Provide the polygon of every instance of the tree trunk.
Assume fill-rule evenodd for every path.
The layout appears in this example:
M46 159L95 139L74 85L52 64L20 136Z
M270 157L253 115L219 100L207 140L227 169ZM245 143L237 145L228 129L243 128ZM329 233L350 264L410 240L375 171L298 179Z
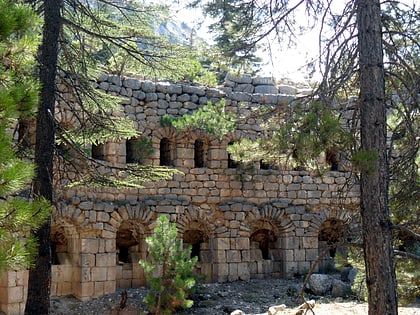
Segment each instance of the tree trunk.
M33 192L35 197L42 197L52 202L53 192L53 162L55 127L54 123L55 85L55 81L57 70L58 44L60 28L61 1L57 0L44 0L44 25L42 43L39 56L39 74L41 85L40 102L37 115L36 132L35 157L35 163L37 167L37 171L33 185ZM38 253L34 267L30 269L29 278L28 297L25 310L25 314L32 315L44 315L49 314L50 300L51 274L51 258L50 239L51 221L47 220L35 233L38 239Z
M397 314L397 304L395 266L393 252L391 226L387 202L388 196L388 169L386 145L386 117L383 57L381 26L381 12L379 0L357 0L358 41L360 74L360 102L361 124L361 149L364 154L374 157L372 165L361 171L361 215L363 232L364 254L366 269L366 279L368 291L369 315L388 314Z

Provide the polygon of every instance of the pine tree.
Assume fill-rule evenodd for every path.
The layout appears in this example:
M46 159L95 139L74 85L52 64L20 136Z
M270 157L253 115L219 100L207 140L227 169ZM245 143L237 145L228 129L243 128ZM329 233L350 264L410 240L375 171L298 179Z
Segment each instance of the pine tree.
M17 269L26 268L32 264L36 248L36 239L27 233L32 229L36 230L45 220L49 215L49 207L47 202L30 200L27 192L35 170L33 162L18 157L18 150L11 127L17 123L18 119L32 116L37 105L38 93L38 83L33 79L35 63L34 56L38 42L37 41L39 21L34 13L28 6L17 4L13 1L0 0L0 272L9 269Z
M195 284L195 279L193 275L193 269L198 257L190 258L191 252L191 245L184 250L182 241L177 238L177 229L175 224L169 222L169 220L166 216L162 215L157 220L153 236L147 237L146 241L151 260L141 260L140 263L144 269L150 286L149 294L145 297L145 301L152 313L157 315L166 314L174 314L177 308L188 308L192 306L193 301L188 299Z

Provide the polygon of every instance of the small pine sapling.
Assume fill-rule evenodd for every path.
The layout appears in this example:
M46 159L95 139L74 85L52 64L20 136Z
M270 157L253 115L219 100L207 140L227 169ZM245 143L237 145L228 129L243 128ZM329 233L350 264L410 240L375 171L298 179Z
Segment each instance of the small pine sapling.
M177 239L177 229L175 224L171 224L166 216L160 216L157 221L157 225L152 236L146 238L146 242L148 246L148 251L151 257L151 261L144 260L140 260L140 265L144 268L150 287L149 294L145 297L145 301L152 313L157 315L166 314L174 314L176 309L181 308L189 308L193 305L193 301L188 298L195 284L195 279L193 272L197 257L190 258L191 254L191 245L184 249L182 240Z

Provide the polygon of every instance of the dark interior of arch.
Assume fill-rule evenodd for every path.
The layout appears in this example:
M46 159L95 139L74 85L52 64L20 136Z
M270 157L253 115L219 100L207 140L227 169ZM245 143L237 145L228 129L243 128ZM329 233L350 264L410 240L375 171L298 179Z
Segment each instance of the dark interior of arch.
M130 247L140 244L138 242L133 235L133 232L129 223L122 223L118 231L117 232L116 239L116 243L118 251L118 261L125 263L131 263L130 259L129 250Z
M269 251L270 247L270 243L275 242L277 239L273 231L266 229L259 229L251 234L250 240L256 242L258 242L260 250L261 250L263 259L267 259L265 260L271 259L270 256Z
M205 240L205 235L203 231L195 229L189 229L184 232L183 237L183 242L192 246L191 257L198 257L198 260L200 260L200 249L201 245Z
M329 245L342 241L343 241L347 232L347 227L345 223L341 220L334 218L327 220L323 222L320 228L318 236L318 241L325 242ZM333 259L335 257L336 249L330 249L330 255Z

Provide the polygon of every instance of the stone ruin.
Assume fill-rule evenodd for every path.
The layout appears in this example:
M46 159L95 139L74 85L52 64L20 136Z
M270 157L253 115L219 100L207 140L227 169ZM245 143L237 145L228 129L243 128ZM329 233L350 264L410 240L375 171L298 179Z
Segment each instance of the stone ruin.
M289 85L276 85L273 79L228 76L223 86L216 88L181 83L157 82L103 74L93 83L96 88L121 98L121 113L132 119L142 138L111 142L91 147L92 156L104 165L100 171L106 175L108 165L123 167L128 163L171 166L182 171L169 180L145 183L142 189L127 188L121 189L112 188L62 187L57 191L52 224L52 242L53 258L51 296L73 295L81 300L87 300L114 292L118 288L128 288L147 285L145 275L138 261L148 257L145 239L152 234L156 218L163 214L176 223L181 240L192 246L192 255L199 257L194 271L208 282L217 282L269 278L288 278L307 272L325 246L338 240L350 238L358 228L359 187L351 172L341 165L324 174L274 168L255 161L252 170L243 169L229 157L227 145L243 138L255 139L264 133L260 121L253 114L255 108L264 106L284 108L305 91ZM194 111L210 102L216 103L222 99L226 99L226 110L238 115L237 129L220 140L197 130L184 133L160 124L161 118L166 114L176 118ZM0 283L0 309L9 314L22 314L27 273L10 271ZM75 99L68 85L61 83L58 87L66 102L73 103ZM64 121L68 118L65 109L68 105L61 99L57 105L57 119ZM318 267L318 271L325 271L333 265L332 259L335 253L331 252ZM146 139L150 146L148 154L135 149L137 144ZM68 178L74 177L71 171L67 170Z

